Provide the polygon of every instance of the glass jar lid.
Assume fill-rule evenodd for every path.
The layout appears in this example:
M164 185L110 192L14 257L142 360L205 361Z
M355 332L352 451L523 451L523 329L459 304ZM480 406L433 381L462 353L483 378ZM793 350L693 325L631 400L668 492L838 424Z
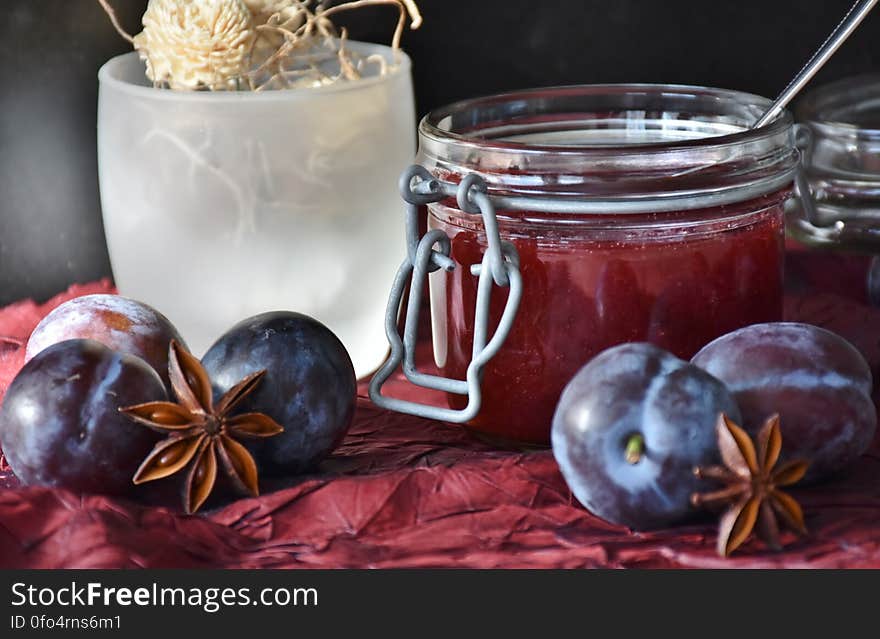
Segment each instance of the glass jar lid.
M616 213L694 209L742 201L780 190L791 184L798 160L791 115L786 112L765 127L749 129L772 101L742 92L691 86L634 84L630 85L587 85L528 90L458 102L429 113L420 124L420 161L443 178L474 172L484 178L495 195L535 198L547 210L564 210L568 201L576 212Z

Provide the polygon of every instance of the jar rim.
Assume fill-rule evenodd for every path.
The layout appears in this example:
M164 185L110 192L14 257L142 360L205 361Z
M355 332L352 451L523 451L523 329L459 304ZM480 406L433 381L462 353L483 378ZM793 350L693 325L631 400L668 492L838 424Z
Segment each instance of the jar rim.
M869 138L880 138L880 73L870 73L848 77L822 85L805 94L798 103L796 113L798 120L828 134ZM877 114L876 125L857 121L857 116L869 110Z
M787 109L769 123L756 129L744 127L738 132L692 139L611 145L580 144L554 145L533 144L471 136L443 129L441 123L457 113L464 113L487 105L525 101L539 96L550 97L578 95L584 96L602 94L622 96L640 94L656 94L663 97L672 96L703 95L752 107L757 119L773 102L767 98L742 91L681 84L628 83L608 83L600 84L561 85L512 91L462 100L434 109L422 118L419 127L420 136L439 142L485 150L559 154L608 155L624 151L628 153L646 153L742 144L748 141L769 138L793 126L794 118Z
M791 186L800 156L795 144L793 118L788 110L762 128L750 128L772 103L766 98L734 90L667 84L600 84L538 88L465 100L431 111L419 124L419 160L438 178L454 181L468 172L481 176L492 194L549 211L565 206L583 213L669 211L722 205L772 193Z

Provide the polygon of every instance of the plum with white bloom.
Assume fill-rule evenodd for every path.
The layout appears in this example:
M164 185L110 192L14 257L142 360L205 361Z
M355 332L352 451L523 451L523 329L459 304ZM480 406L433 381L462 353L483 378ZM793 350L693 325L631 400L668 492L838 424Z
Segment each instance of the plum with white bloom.
M805 479L816 480L845 468L866 451L874 436L877 418L872 398L872 373L866 361L854 346L835 333L809 324L779 322L753 325L722 336L706 346L693 357L692 363L704 369L727 385L741 409L745 427L753 437L768 416L778 412L785 444L783 459L807 459L811 463Z
M79 296L63 303L43 318L33 331L26 345L25 362L29 361L51 346L65 340L78 339L95 340L116 351L141 358L161 376L167 389L171 388L168 376L168 355L170 342L174 340L185 346L183 339L172 323L156 309L142 302L118 295L102 294Z
M552 423L552 442L554 455L569 486L579 501L595 514L611 522L641 530L655 528L678 522L693 513L690 496L702 487L693 472L695 467L715 464L718 456L715 427L720 412L737 421L739 410L724 385L706 372L648 343L631 343L613 347L601 353L578 372L562 393Z

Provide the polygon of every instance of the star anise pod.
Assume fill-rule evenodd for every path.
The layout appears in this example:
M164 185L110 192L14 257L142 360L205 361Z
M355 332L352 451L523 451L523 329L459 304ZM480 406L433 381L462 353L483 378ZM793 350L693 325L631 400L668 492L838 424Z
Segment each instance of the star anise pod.
M191 514L199 509L213 490L217 477L218 460L236 489L243 494L258 495L258 471L253 457L236 438L267 438L281 433L284 429L271 418L261 413L230 414L258 385L265 373L261 371L247 376L214 403L210 379L200 361L172 340L169 355L169 376L178 403L161 401L120 408L121 412L137 422L169 436L157 444L134 475L133 482L139 484L168 477L188 467L184 485L183 501L185 511Z
M692 494L691 501L695 506L729 504L719 523L718 552L721 556L728 556L746 541L757 525L757 533L771 549L780 550L779 523L800 534L806 534L803 514L800 506L793 498L778 488L798 482L805 474L809 462L801 460L793 460L776 467L782 447L782 440L778 414L767 419L757 437L757 451L749 435L725 415L720 414L716 429L723 465L694 469L698 477L720 481L727 486L715 492Z

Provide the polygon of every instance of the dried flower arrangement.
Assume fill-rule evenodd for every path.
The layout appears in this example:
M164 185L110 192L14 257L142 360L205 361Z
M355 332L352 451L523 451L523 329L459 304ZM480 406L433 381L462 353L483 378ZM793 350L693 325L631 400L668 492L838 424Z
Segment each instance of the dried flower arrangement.
M422 18L414 0L353 0L332 6L311 0L150 0L142 20L143 32L133 36L121 27L110 0L97 0L108 15L115 29L134 46L146 64L146 74L156 87L178 90L241 90L248 91L323 86L342 81L356 80L368 73L384 75L394 68L380 55L362 56L346 46L348 35L345 28L337 29L331 18L341 12L382 5L398 7L399 17L392 39L392 48L397 51L408 16L412 30L421 26Z

